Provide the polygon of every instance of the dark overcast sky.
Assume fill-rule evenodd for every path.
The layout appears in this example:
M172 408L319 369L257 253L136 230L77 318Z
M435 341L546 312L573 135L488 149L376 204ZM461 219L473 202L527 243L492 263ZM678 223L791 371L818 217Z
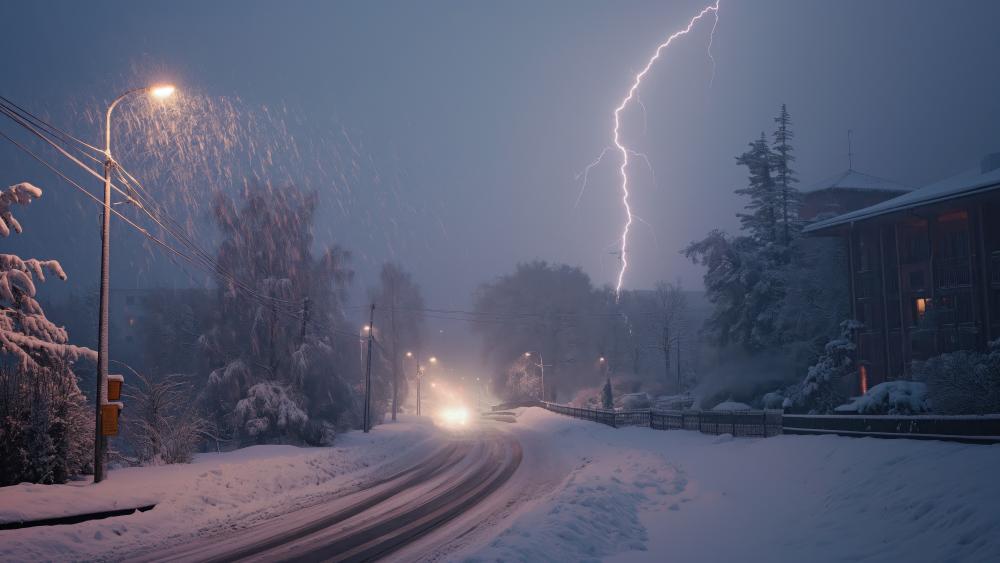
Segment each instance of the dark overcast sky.
M158 2L7 2L0 5L1 93L98 142L100 129L80 117L84 109L97 110L122 89L165 77L185 91L213 99L236 100L250 113L265 106L287 112L288 137L304 145L344 147L345 131L365 170L352 182L350 198L332 185L336 163L321 150L309 151L294 179L321 192L320 241L339 241L355 252L360 278L351 301L360 302L379 262L394 257L414 272L432 306L467 306L475 286L534 258L580 265L599 284L612 282L616 264L611 253L623 218L613 159L595 169L578 208L574 209L580 186L575 177L611 140L611 112L656 45L704 6L698 2ZM639 91L647 112L628 111L622 137L649 156L656 178L640 166L633 168L635 212L645 221L635 226L627 288L649 287L658 279L681 278L689 288L700 287L700 271L677 253L686 243L715 227L734 229L740 201L732 194L746 176L732 159L762 130L770 131L780 103L787 103L795 124L798 172L804 187L847 168L846 130L854 129L855 169L918 186L975 165L984 153L1000 150L1000 2L723 1L713 51L717 65L713 84L707 50L709 20L665 53ZM4 183L29 179L47 188L47 197L30 209L22 241L4 240L4 245L64 260L74 282L90 286L97 276L96 208L5 144L0 147ZM161 257L150 259L119 249L115 263L117 286L162 284L174 266ZM153 194L196 189L191 186L149 185ZM118 230L115 244L127 249L133 233Z

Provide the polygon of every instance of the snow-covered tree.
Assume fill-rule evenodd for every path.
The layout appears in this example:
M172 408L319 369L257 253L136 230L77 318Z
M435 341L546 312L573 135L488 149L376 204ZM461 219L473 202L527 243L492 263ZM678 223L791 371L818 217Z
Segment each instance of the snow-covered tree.
M678 393L682 390L681 371L681 366L678 359L676 372L671 374L671 358L678 348L680 344L686 340L688 327L687 316L687 300L679 283L673 283L659 282L655 288L654 297L655 315L652 316L652 322L656 329L657 337L653 346L663 354L664 382L673 380L672 374L677 376L676 384Z
M772 243L779 240L779 230L781 215L781 203L777 187L773 177L773 171L775 156L771 150L763 131L759 138L749 144L750 149L735 158L738 164L748 169L748 187L738 189L734 192L749 198L745 206L746 212L737 214L741 222L741 228L761 243Z
M406 375L403 371L403 359L406 351L419 351L421 342L424 319L423 311L424 303L419 287L413 280L411 275L398 264L389 262L383 265L379 278L379 287L372 291L372 298L376 304L375 326L380 328L379 335L390 365L390 380L392 385L391 406L391 420L396 420L398 408L406 399Z
M342 412L330 412L336 408L347 408L355 402L341 395L350 392L343 380L347 372L341 360L348 352L326 352L337 347L333 339L337 325L345 326L342 304L352 273L346 265L350 255L335 244L316 257L313 253L312 226L318 201L315 193L305 193L291 185L280 188L262 187L245 189L241 204L219 193L213 208L215 221L223 236L217 260L227 274L219 276L215 318L198 342L209 368L202 400L218 427L229 430L247 444L274 441L317 441L323 423L340 421ZM311 415L319 418L309 425Z
M541 374L539 369L532 358L521 355L507 368L506 377L499 392L505 401L513 402L531 400L539 400L541 396Z
M854 332L862 326L854 320L841 322L841 334L826 344L824 352L820 355L815 364L810 367L804 379L786 390L783 408L799 412L829 413L847 399L845 393L846 387L843 383L843 378L854 373Z
M584 385L578 379L585 374L581 372L594 361L599 353L594 341L594 325L587 322L601 305L588 276L578 268L539 261L518 264L516 271L479 287L474 310L484 318L501 321L476 323L475 330L482 336L485 359L493 368L495 386L502 385L511 362L527 351L539 356L545 360L545 398L556 401L562 387L572 390Z
M610 410L614 408L614 396L610 376L606 381L602 389L601 400L602 409Z
M61 482L89 468L92 463L91 451L93 423L71 367L78 360L96 361L96 352L70 344L66 330L48 319L36 298L36 283L46 281L46 273L65 280L67 276L56 260L23 259L12 254L0 254L0 485L29 481L46 483ZM22 233L22 228L10 209L14 205L25 205L42 196L42 190L28 183L20 183L0 192L0 235L7 237L11 232Z
M781 210L781 242L787 246L792 240L798 227L796 220L799 201L799 194L795 186L798 181L795 172L791 166L795 159L791 142L794 136L791 126L791 117L785 104L781 104L780 114L774 118L777 128L773 134L773 142L772 146L774 181L776 185L778 202Z

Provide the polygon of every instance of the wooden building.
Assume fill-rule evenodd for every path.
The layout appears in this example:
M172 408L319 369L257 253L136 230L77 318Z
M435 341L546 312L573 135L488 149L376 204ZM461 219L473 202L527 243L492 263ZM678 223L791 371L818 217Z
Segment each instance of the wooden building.
M849 278L854 317L863 325L856 335L858 371L853 387L860 392L880 382L908 376L911 362L960 349L984 349L989 341L1000 337L1000 153L984 157L980 167L888 200L806 226L804 231L813 235L842 237L848 244Z

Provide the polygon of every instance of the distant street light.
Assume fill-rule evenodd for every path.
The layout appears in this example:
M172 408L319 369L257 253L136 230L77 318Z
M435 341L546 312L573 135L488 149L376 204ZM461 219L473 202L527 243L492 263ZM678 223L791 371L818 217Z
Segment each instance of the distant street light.
M527 351L523 354L526 358L530 358L533 352L534 353L538 354L539 359L539 363L534 365L540 368L541 390L540 399L543 403L545 400L545 390L544 367L545 367L544 360L540 352Z
M114 108L128 96L138 93L149 93L161 99L171 96L175 89L172 85L154 85L127 91L113 100L107 109L105 122L104 203L102 211L102 231L101 268L99 308L98 361L95 402L96 406L95 429L94 484L104 480L104 459L106 447L105 440L101 430L102 424L102 411L101 407L104 388L108 375L109 352L108 348L109 332L109 274L111 189L111 171L116 165L111 152L111 118Z

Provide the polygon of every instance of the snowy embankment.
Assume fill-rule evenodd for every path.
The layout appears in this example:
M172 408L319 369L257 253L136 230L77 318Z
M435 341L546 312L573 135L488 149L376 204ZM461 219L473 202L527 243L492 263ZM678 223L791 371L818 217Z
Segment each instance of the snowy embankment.
M63 526L46 526L0 532L0 561L87 559L118 559L131 554L181 542L191 538L243 527L314 503L399 469L416 457L423 456L440 434L430 422L418 421L377 426L370 435L352 431L338 436L335 448L300 448L289 446L256 446L220 454L201 454L190 464L112 470L107 480L95 486L86 481L64 485L19 485L0 488L0 522L47 518L87 512L118 509L156 503L156 508L148 512Z
M517 560L548 561L676 561L685 563L734 560L779 562L786 561L1000 561L1000 483L995 476L1000 463L1000 447L926 441L862 439L827 436L782 436L765 439L735 439L686 431L658 431L639 427L617 429L532 408L524 410L510 429L523 439L526 467L561 467L564 475L556 485L510 514L492 537L469 543L447 556L474 561Z

